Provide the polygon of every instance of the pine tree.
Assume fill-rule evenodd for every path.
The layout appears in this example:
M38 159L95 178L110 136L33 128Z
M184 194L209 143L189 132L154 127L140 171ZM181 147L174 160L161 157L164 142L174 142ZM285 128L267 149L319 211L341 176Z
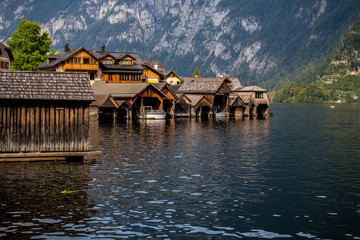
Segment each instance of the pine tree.
M199 68L197 65L192 76L193 77L201 77L200 73L199 72Z

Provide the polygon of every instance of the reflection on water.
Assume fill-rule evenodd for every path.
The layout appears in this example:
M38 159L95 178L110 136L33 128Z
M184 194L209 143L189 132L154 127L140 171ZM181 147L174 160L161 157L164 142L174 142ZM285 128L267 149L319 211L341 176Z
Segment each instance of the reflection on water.
M123 238L150 239L188 239L283 238L354 239L360 236L358 228L359 216L359 154L358 145L360 134L354 130L358 125L359 107L338 107L332 112L324 105L272 105L276 117L266 120L232 120L226 119L202 121L193 119L151 120L126 121L117 123L111 122L91 122L91 142L93 147L103 151L103 155L95 161L81 164L53 163L8 163L0 165L0 237L11 238L21 237L36 239L119 239ZM64 189L71 192L61 193Z

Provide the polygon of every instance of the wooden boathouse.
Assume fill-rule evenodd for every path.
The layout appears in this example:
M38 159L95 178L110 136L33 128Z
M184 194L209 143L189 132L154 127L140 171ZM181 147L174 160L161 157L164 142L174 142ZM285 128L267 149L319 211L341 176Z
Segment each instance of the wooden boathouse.
M89 152L89 105L94 99L93 92L87 74L79 73L35 72L0 72L0 161L20 161L57 160L80 160L86 155L99 153L100 152Z
M107 98L107 104L105 101L101 104L97 101L91 104L92 112L92 116L101 117L101 113L104 113L105 107L108 107L107 113L112 110L109 107L113 109L113 116L121 118L135 119L138 118L144 118L145 112L145 107L151 107L155 110L162 110L164 105L164 100L167 96L161 91L151 83L108 83L104 81L95 81L92 87L95 94L96 99ZM126 108L126 111L119 111L121 105Z

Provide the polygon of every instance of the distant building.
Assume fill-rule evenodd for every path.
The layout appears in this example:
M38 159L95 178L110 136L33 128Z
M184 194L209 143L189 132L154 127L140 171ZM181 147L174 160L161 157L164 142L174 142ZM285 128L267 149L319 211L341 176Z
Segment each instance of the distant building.
M247 106L245 110L244 115L246 115L258 117L265 117L269 115L270 102L267 90L256 86L249 86L245 87L240 87L232 90L232 93L238 95L246 105Z
M170 71L164 78L164 82L165 80L168 84L173 85L177 85L183 83L182 79L180 79L180 78L175 72L175 70Z
M14 59L11 50L4 44L0 42L0 72L5 72L10 71L10 64Z

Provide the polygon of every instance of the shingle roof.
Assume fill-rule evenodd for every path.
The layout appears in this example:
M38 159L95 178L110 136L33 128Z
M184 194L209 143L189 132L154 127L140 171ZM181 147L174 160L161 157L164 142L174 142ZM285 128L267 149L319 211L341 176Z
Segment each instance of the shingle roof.
M186 97L191 101L190 105L193 106L195 106L204 98L210 102L211 103L212 103L209 99L202 95L190 94L185 94Z
M223 82L219 81L208 82L203 81L199 81L197 82L189 82L182 84L180 88L177 90L177 94L178 92L187 93L216 93L221 86L222 86Z
M100 59L106 56L110 56L109 55L115 59L115 60L119 60L128 55L129 56L134 59L135 59L135 65L144 65L144 62L139 53L135 52L106 52L96 51L98 52L93 52L93 54L96 58Z
M257 86L248 86L244 87L240 87L235 89L233 89L233 91L242 92L267 92L267 90L259 87Z
M13 99L36 100L63 100L86 101L90 101L95 100L87 74L80 73L38 72L0 72L0 99Z
M155 89L162 95L165 96L160 90L153 86L149 83L120 83L122 84L116 83L108 83L104 81L95 81L93 85L92 86L93 90L96 95L103 95L110 94L112 97L117 98L133 98L144 90L151 85Z
M206 78L192 77L185 77L181 79L185 82L183 83L192 82L198 82L202 81L209 82L218 82L216 81L222 82L225 80L227 80L231 82L231 84L230 88L232 89L241 87L241 84L238 78L230 77L210 77Z

